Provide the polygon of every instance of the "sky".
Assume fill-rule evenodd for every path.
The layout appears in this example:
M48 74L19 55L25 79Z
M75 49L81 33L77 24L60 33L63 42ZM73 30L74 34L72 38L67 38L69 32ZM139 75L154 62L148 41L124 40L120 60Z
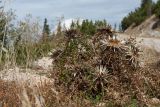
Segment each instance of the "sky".
M83 19L88 19L97 20L106 19L107 21L108 22L113 25L115 24L119 24L124 16L125 16L131 11L140 6L140 0L12 0L12 1L8 6L14 10L15 10L18 19L23 19L26 15L27 14L32 14L33 17L39 17L41 21L42 20L45 18L47 18L48 19L50 23L55 23L58 17L64 16L65 20L78 18ZM157 0L153 0L155 1Z

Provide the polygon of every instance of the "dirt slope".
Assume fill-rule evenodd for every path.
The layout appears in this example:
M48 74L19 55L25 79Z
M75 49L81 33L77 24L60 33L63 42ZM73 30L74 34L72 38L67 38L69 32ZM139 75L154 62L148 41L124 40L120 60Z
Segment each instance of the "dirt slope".
M160 60L160 38L150 37L136 37L136 38L137 44L140 48L142 51L142 57L141 59L142 63L152 63ZM119 33L117 34L119 39L122 40L132 37L134 37L136 36L132 36L128 34L124 33ZM160 36L159 34L158 36Z
M130 36L143 37L149 37L160 38L160 29L159 31L160 27L160 19L159 19L154 15L152 16L145 21L141 24L139 26L133 27L133 25L128 28L125 32L127 34L132 35Z
M129 27L124 33L120 33L116 35L118 35L120 39L125 39L131 37L137 38L136 39L136 40L138 44L143 52L142 53L142 59L144 63L153 62L159 60L160 60L160 19L158 18L154 15L152 16L138 26L134 27L134 24Z

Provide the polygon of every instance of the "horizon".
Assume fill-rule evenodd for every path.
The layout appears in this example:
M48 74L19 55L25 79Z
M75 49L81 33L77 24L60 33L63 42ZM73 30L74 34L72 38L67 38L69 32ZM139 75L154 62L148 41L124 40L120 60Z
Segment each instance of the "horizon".
M40 0L12 0L8 7L14 10L18 20L22 20L27 16L25 15L30 14L34 17L32 18L37 18L42 22L43 22L45 17L46 19L47 17L49 25L53 28L55 27L57 23L57 19L63 16L64 16L64 23L65 21L65 20L78 19L76 18L82 19L97 20L101 20L105 19L107 22L113 26L116 24L117 25L119 25L122 19L123 18L130 12L134 10L136 8L140 6L140 0L135 0L131 1L125 0L111 0L113 1L107 0L78 0L73 2L73 0L65 0L67 1L57 0L54 1L50 0L46 1ZM152 0L155 2L158 0Z

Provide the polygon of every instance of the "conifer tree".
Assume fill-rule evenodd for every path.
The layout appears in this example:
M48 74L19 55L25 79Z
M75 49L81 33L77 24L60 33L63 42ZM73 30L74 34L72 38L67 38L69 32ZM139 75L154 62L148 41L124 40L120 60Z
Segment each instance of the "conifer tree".
M157 15L160 19L160 0L158 0L155 6L155 11L156 17Z
M148 17L152 15L152 11L153 7L152 8L153 4L153 1L151 0L142 0L141 3L141 8L144 9L145 13L146 11L146 14Z
M153 14L154 14L154 5L155 5L153 1L151 0L141 0L141 4L139 8L135 9L136 10L131 12L127 15L129 16L124 17L121 23L121 24L123 31L125 30L130 26L134 24L134 26L136 26L140 24L149 17Z
M72 19L72 22L70 28L73 29L77 26L76 25L74 21Z
M50 30L47 19L46 17L44 21L43 32L43 40L45 40L49 37L50 33Z
M5 30L4 32L6 23L4 12L3 9L4 11L3 6L0 6L0 41L3 41L4 34ZM0 3L2 2L1 0Z
M57 31L56 35L59 36L63 35L62 34L62 30L61 21L59 21L57 27L56 31Z

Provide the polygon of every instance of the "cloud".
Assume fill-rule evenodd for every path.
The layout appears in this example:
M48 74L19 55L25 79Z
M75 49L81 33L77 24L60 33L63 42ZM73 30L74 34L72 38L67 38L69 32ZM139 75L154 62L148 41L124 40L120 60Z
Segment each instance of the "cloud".
M83 21L83 19L77 19L79 18L75 19L69 18L71 19L66 19L61 22L62 30L70 29L72 22L78 23L77 22L77 20L80 25L81 25ZM56 30L58 26L59 25L56 25L53 30L56 32L54 33L57 33Z
M120 23L121 19L131 11L133 10L140 5L140 0L14 0L12 4L11 3L11 8L15 9L16 10L16 14L21 18L26 15L24 14L31 13L34 17L39 17L42 19L47 18L50 20L55 20L56 18L62 16L63 14L65 18L68 19L73 18L71 19L77 18L98 20L96 19L105 19L113 25L115 23Z

